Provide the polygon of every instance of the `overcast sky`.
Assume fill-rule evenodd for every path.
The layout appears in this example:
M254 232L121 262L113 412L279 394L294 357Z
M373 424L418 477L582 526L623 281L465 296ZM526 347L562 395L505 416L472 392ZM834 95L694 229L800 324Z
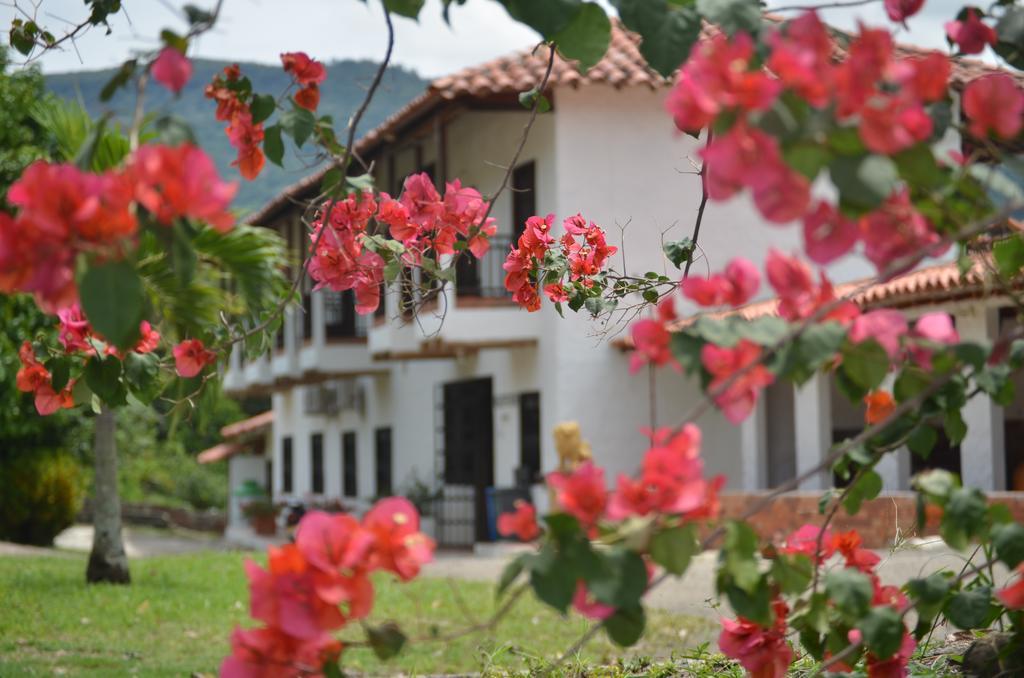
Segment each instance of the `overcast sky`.
M379 0L370 0L368 5L358 0L226 0L219 26L194 46L193 56L277 64L279 52L303 50L322 60L353 58L380 59L383 53L384 29ZM502 7L494 0L471 0L463 7L453 6L451 28L441 20L441 0L428 0L419 23L396 17L395 62L411 68L425 76L441 75L532 44L538 38L532 31L510 20ZM183 30L185 24L174 8L184 0L124 0L125 11L111 20L112 35L94 29L77 41L77 48L45 54L39 61L46 72L106 68L123 62L134 49L152 48L162 27ZM943 24L957 10L954 0L929 0L920 14L909 21L910 32L899 35L901 41L944 50ZM61 35L61 27L82 20L86 14L83 0L35 0L40 6L38 19L56 35ZM858 16L873 24L888 23L880 3L863 7L828 11L824 17L836 26L852 29ZM0 0L0 27L9 25L16 11L9 6L14 0ZM794 4L786 0L771 0L771 7ZM191 0L199 6L211 5L213 0ZM30 0L15 0L19 6L31 8Z

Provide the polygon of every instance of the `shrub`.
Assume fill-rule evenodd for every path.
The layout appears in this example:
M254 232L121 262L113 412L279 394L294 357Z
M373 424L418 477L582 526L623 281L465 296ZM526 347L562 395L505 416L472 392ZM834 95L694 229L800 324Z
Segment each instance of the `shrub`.
M50 545L57 534L72 524L82 502L82 476L80 467L69 455L61 453L42 453L37 456L23 455L0 463L0 539L34 545Z

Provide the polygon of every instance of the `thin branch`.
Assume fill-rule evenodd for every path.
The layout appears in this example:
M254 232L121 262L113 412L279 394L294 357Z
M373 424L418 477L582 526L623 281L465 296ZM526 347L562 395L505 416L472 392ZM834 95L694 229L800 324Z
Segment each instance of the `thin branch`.
M784 6L780 7L768 8L769 12L805 11L827 9L838 9L851 8L873 4L880 0L836 0L838 1L818 4Z
M694 259L701 226L709 196L707 184L707 175L708 161L703 158L699 174L701 182L702 194L695 221L691 238L691 250L686 262L682 276L684 280L687 278ZM713 133L709 127L705 147L705 151L711 145Z

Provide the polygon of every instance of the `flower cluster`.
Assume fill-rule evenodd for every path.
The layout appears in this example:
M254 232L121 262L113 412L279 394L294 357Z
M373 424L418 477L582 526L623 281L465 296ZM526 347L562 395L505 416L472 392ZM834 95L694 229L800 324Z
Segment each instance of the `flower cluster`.
M215 119L228 123L225 132L231 144L237 150L237 157L231 166L237 166L242 176L248 180L253 180L259 175L265 164L265 157L261 145L264 138L264 127L262 123L254 122L248 98L251 94L251 85L247 88L248 79L243 79L237 63L224 68L223 73L215 75L212 81L205 89L205 96L215 101L217 105Z
M191 378L197 376L206 366L215 362L218 354L205 348L204 344L199 339L189 339L181 342L173 348L172 354L175 360L176 373L183 378Z
M145 144L128 160L125 168L101 173L85 172L72 164L38 161L29 166L9 190L6 199L20 210L15 218L0 212L0 293L32 292L41 308L53 313L78 301L75 274L76 259L80 253L120 258L126 240L136 235L139 221L136 206L144 208L163 224L181 217L206 221L223 230L230 228L234 220L227 210L235 191L234 185L221 182L211 159L199 148L188 144L177 147Z
M575 292L582 292L593 288L611 256L617 252L619 248L607 244L605 231L592 221L588 223L579 213L563 221L564 234L557 241L552 233L554 215L549 213L546 217L534 216L528 218L518 241L508 254L503 265L506 275L504 283L506 289L513 294L514 301L531 312L540 309L541 300L538 288L554 303L568 302Z
M314 223L310 239L316 246L310 259L309 272L319 288L325 287L337 291L354 289L356 297L356 311L362 314L372 313L380 304L380 289L384 279L385 254L392 257L394 250L384 247L379 253L372 248L367 233L371 218L388 227L390 236L399 247L403 265L419 265L430 251L435 255L452 255L461 248L467 249L478 259L486 253L497 227L494 219L487 217L488 204L476 189L462 185L458 179L447 183L443 199L425 172L407 177L401 196L396 199L382 192L378 200L369 192L334 201L328 221L324 223L323 214L332 203L326 202Z
M299 524L294 544L269 548L267 570L248 560L245 568L249 579L251 616L265 625L248 629L236 628L231 637L232 654L221 665L221 675L226 678L292 676L298 673L318 674L325 663L337 661L344 647L331 634L352 622L365 618L373 608L374 588L370 575L376 571L387 571L406 582L416 577L422 565L432 560L434 542L419 531L419 516L408 499L391 497L380 501L360 521L348 514L332 514L316 511L306 514Z
M310 58L305 52L282 53L280 57L285 71L291 75L300 88L293 97L296 104L310 111L316 111L320 100L320 94L319 85L326 79L326 70L322 63Z
M717 306L725 304L736 307L747 303L756 293L760 284L760 275L755 265L745 258L736 257L727 264L723 273L716 273L707 278L687 277L681 283L682 294L701 306Z
M37 359L30 341L25 341L19 349L19 358L22 364L16 376L16 386L20 392L34 393L34 400L36 409L39 414L45 416L53 413L63 408L70 408L74 406L72 394L74 382L70 380L58 393L53 387L51 372L41 363Z

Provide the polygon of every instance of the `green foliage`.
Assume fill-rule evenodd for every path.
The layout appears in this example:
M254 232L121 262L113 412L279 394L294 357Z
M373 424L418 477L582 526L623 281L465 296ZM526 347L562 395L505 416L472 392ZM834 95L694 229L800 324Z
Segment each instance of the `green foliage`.
M873 595L873 589L871 581L867 575L851 568L844 568L830 570L825 577L825 590L827 595L832 601L843 618L852 623L864 617L870 609Z
M68 453L39 452L33 455L24 455L16 460L0 459L0 540L45 546L50 545L57 534L72 524L81 505L82 495L82 475L79 465Z
M620 18L628 29L638 32L643 38L639 49L650 67L665 77L669 77L688 56L692 47L698 40L701 28L701 18L696 8L689 4L682 4L665 0L612 0L613 6L618 10Z

